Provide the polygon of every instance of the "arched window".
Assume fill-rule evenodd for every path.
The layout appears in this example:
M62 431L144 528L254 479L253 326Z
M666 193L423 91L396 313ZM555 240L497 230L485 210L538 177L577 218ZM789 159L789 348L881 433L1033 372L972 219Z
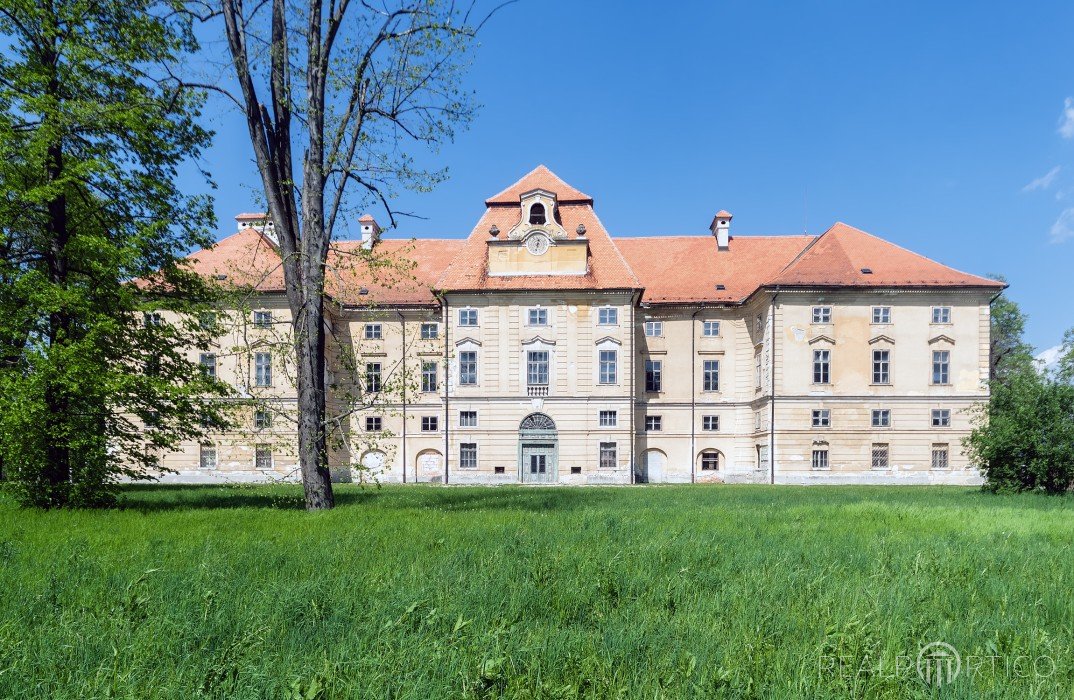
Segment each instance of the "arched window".
M531 430L554 431L556 428L555 424L550 417L542 413L532 413L524 418L520 425L520 430Z
M536 203L531 206L530 212L529 223L532 225L544 225L546 222L546 214L544 205L540 203Z
M720 453L715 450L706 450L701 453L701 469L704 471L716 471L719 469Z

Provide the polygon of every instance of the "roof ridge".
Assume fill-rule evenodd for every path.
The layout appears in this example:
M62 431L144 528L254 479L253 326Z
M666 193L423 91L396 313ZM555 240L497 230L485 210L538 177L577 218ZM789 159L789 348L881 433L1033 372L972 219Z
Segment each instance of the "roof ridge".
M988 280L989 278L962 270L930 257L909 249L903 246L859 228L841 221L836 221L831 228L835 228L835 226L842 226L881 242L899 249L905 252L933 263L970 277L984 280Z
M834 229L835 223L822 233L814 237L812 241L789 262L775 274L771 281L776 280L791 268L795 264L823 238ZM765 283L770 285L771 282Z
M588 206L595 220L599 225L605 236L622 263L624 268L633 280L635 284L638 288L643 288L640 280L619 249L611 235L596 212L594 207L590 204Z

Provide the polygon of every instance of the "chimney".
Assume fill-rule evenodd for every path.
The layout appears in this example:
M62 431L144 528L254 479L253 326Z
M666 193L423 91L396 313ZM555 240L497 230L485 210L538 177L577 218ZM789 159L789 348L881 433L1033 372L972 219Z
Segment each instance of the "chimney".
M274 229L273 223L267 213L261 212L257 213L241 213L235 216L238 231L242 231L249 228L259 231L270 239L274 245L278 245L278 241Z
M359 218L361 234L361 242L362 248L367 250L372 249L373 245L380 239L381 229L379 225L371 215L366 214Z
M717 240L719 250L727 250L729 247L729 230L732 214L725 210L720 210L715 216L710 225L710 230Z

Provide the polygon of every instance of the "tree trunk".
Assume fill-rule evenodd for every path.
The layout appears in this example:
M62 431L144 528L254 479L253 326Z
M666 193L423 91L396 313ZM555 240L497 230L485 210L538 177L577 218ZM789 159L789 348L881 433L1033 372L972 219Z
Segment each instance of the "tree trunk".
M306 300L305 308L298 311L295 320L295 344L297 367L299 461L303 479L306 509L311 510L327 509L334 507L334 496L328 463L327 434L325 423L325 334L323 322L323 299L319 296L310 295Z

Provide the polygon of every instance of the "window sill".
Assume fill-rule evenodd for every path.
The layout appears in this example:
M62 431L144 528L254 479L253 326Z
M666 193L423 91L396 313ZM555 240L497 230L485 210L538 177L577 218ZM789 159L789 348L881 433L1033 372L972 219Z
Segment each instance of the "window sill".
M816 472L829 472L831 471L831 467L811 467L811 471Z
M890 382L872 382L871 381L870 386L885 387L891 387L894 385Z

